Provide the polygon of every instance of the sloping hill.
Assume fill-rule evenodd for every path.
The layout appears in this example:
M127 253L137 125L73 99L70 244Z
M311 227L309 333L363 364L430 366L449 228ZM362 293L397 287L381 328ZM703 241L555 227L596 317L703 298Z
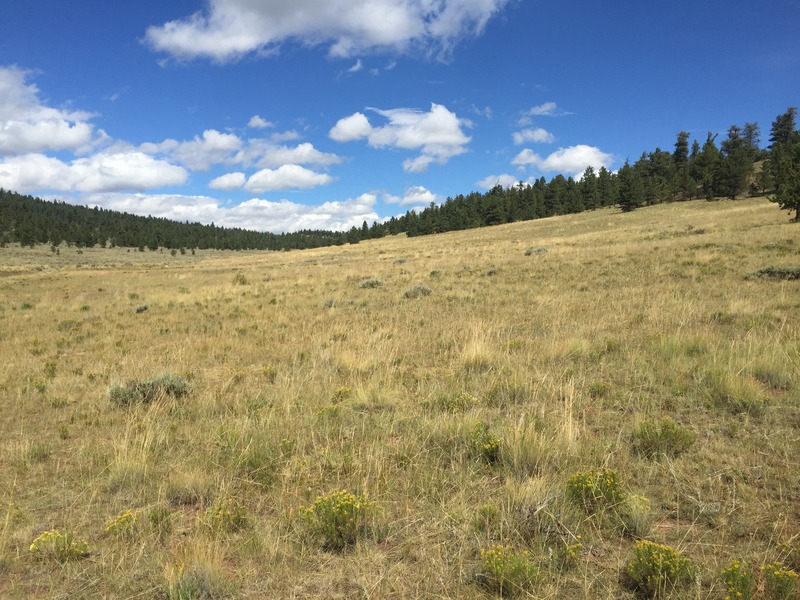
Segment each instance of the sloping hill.
M449 598L509 596L544 598L635 598L633 577L656 567L652 552L679 552L663 585L676 598L725 596L724 570L735 560L749 563L762 587L792 578L786 569L757 570L776 561L798 570L800 473L795 467L800 426L800 289L797 282L744 277L761 268L800 265L796 227L763 198L736 202L667 204L622 214L613 209L420 238L398 236L300 253L198 253L191 259L152 264L149 253L93 249L112 258L76 268L46 248L1 250L17 254L20 271L0 278L0 359L3 363L0 463L0 597L142 597Z

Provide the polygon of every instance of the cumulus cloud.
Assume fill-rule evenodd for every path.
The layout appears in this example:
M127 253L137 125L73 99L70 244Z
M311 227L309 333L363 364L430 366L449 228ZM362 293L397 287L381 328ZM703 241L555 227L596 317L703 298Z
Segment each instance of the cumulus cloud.
M557 114L557 110L558 108L556 102L549 101L539 105L531 108L525 113L529 116L553 116Z
M273 191L293 189L307 189L331 183L333 179L330 175L315 172L298 165L289 164L281 166L277 169L263 169L250 176L244 186L247 191L253 193L262 193L268 191Z
M345 0L208 0L206 9L183 18L147 28L144 40L153 50L181 59L207 58L219 62L238 60L250 53L270 54L282 43L292 40L305 45L325 45L333 57L351 57L370 52L383 51L403 52L417 50L447 55L462 37L481 35L486 23L505 6L508 0Z
M519 145L530 142L531 143L552 143L556 140L553 134L542 128L534 128L532 129L524 129L512 134L514 144Z
M361 139L369 136L373 129L367 117L362 112L358 112L339 120L329 133L329 137L334 140L340 142L346 142Z
M343 159L335 154L320 152L311 143L305 142L293 147L278 143L274 140L292 139L298 136L295 132L277 134L268 138L256 138L244 140L234 134L221 132L211 129L203 132L202 136L195 136L192 140L180 142L170 138L159 143L145 143L138 146L139 151L179 163L193 171L208 171L213 165L240 165L244 167L273 168L291 164L325 167L341 163ZM231 179L221 181L213 180L222 185L228 185Z
M479 188L488 190L493 188L498 185L501 185L502 187L507 189L514 186L519 182L519 178L509 174L501 174L499 175L491 175L484 178L476 183Z
M262 129L274 127L274 124L264 119L258 115L254 115L248 122L248 127L256 129Z
M218 177L209 182L209 188L230 191L241 189L245 185L246 177L244 173L240 172L233 172Z
M211 129L203 132L202 137L196 136L192 140L184 142L177 142L173 140L167 140L158 145L144 144L141 149L160 151L167 153L175 160L194 171L208 171L212 165L222 163L242 147L243 143L241 139L234 134L224 133Z
M585 171L586 167L591 166L596 170L602 167L609 168L613 162L614 158L611 154L605 153L596 147L585 145L577 145L566 148L561 148L544 158L529 149L524 149L512 160L512 164L522 167L533 166L542 171L549 172L559 172L578 177Z
M48 190L66 192L90 192L152 189L164 186L184 184L189 176L185 169L137 151L116 151L110 150L74 160L68 163L56 158L38 154L29 154L10 157L0 162L0 187L25 192Z
M306 142L293 147L277 144L264 140L250 140L244 149L231 158L233 162L249 166L265 168L272 168L287 164L293 164L310 165L320 167L326 167L341 163L343 159L336 154L320 152L310 143Z
M383 199L388 203L399 204L405 206L411 206L417 208L424 208L428 206L432 203L441 203L441 197L422 186L413 186L406 189L402 196L385 195Z
M95 133L94 126L89 122L93 115L87 112L48 107L41 102L37 86L27 82L30 72L14 67L0 67L0 155L17 155L50 151L81 149L105 138L102 132Z
M374 207L376 199L375 194L365 194L348 200L329 202L316 206L291 202L287 200L273 201L254 198L235 206L228 207L220 200L206 196L189 196L185 195L104 193L88 195L80 201L89 205L146 216L160 217L180 221L198 222L206 224L213 222L219 226L234 227L278 233L310 229L346 231L354 226L359 227L364 221L371 222L379 219Z
M391 147L408 150L419 150L421 155L403 162L403 166L406 171L416 173L425 171L431 163L444 164L451 158L466 152L466 145L472 140L463 132L462 127L471 125L468 121L459 118L444 106L433 103L429 112L403 108L386 110L369 109L386 119L386 124L379 126L373 126L365 115L359 112L339 120L329 133L330 138L341 142L352 141L365 138L370 146L377 148Z

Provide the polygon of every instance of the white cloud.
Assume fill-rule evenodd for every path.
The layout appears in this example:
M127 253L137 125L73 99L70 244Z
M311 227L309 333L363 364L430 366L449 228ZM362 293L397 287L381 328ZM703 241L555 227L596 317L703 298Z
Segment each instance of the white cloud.
M359 227L365 220L370 223L379 219L374 209L376 198L374 194L363 194L357 198L325 203L318 206L295 203L284 199L276 202L254 198L235 206L229 207L219 200L205 196L161 195L107 193L89 195L81 199L81 203L146 216L161 217L179 221L197 222L227 227L237 227L259 231L284 232L312 229L346 231L354 226Z
M203 132L202 137L195 136L191 141L179 142L169 139L159 144L145 143L138 148L142 151L150 154L163 153L194 171L207 171L212 165L224 162L242 147L243 143L239 137L233 134L228 134L211 129Z
M298 165L289 164L281 166L277 169L263 169L250 176L245 185L245 189L252 193L260 193L271 191L294 189L306 189L329 184L334 180L330 175L315 172Z
M505 189L515 186L520 181L519 178L508 174L503 174L499 175L489 175L475 184L482 189L490 190L497 185L501 185Z
M254 115L248 122L248 127L258 129L273 128L274 124L264 119L258 115Z
M433 203L441 203L441 197L435 194L423 186L413 186L405 190L403 197L387 195L383 198L387 202L400 204L404 206L426 207Z
M306 142L293 147L278 145L262 140L251 140L244 149L232 157L232 162L266 168L272 168L287 164L301 164L325 167L341 163L343 159L335 154L321 152L310 143Z
M514 144L519 145L530 142L533 143L552 143L556 140L553 134L542 128L535 128L533 129L524 129L512 134Z
M356 73L362 70L364 67L363 61L360 59L358 59L355 64L348 68L348 73Z
M116 151L110 150L87 157L76 159L69 163L40 154L32 154L10 157L0 162L0 187L23 192L35 192L41 190L51 190L65 192L90 192L151 189L164 186L184 184L189 176L184 169L138 151Z
M14 67L0 67L0 154L13 155L44 152L50 150L81 149L104 140L105 134L100 131L96 137L94 127L89 121L94 115L83 111L74 111L49 107L40 102L38 88L34 85L26 82L30 72Z
M426 113L416 110L403 108L385 110L369 109L388 120L384 126L373 127L365 115L359 112L339 120L329 133L332 139L343 142L366 138L370 146L377 148L391 147L409 150L420 150L421 154L415 158L404 161L403 166L406 171L416 173L425 171L431 163L444 164L451 158L464 153L471 138L463 132L462 126L470 126L469 122L459 118L444 106L433 103L430 111Z
M372 131L372 127L368 119L363 113L358 112L339 120L329 133L329 137L334 140L340 142L354 141L368 136Z
M241 189L245 185L246 177L244 173L240 172L233 172L218 177L209 182L209 188L230 191Z
M544 158L529 149L524 149L512 160L512 164L523 167L528 166L533 166L544 172L559 172L578 177L585 171L586 167L591 166L596 170L602 167L609 168L613 162L614 158L611 154L605 153L598 148L586 145L577 145L566 148L562 148Z
M489 19L507 4L509 0L293 0L207 0L207 9L183 18L147 28L144 40L153 50L166 53L179 59L206 58L220 62L237 60L250 53L270 53L284 42L293 40L305 45L327 45L330 56L349 57L375 51L404 52L415 49L446 55L463 37L480 35Z
M557 107L557 103L550 101L537 106L532 107L525 113L529 116L552 116L556 115Z

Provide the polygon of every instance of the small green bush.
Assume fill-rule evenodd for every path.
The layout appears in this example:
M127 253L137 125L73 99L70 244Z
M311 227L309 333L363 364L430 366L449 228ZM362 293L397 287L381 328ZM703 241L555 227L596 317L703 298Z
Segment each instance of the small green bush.
M109 401L113 404L119 406L128 406L136 404L150 403L157 398L165 396L175 398L180 398L188 394L189 388L188 382L183 377L166 374L146 381L132 381L123 386L113 385L108 392Z
M466 411L480 404L480 399L473 395L466 392L461 392L438 396L430 404L431 407L447 412L458 413Z
M88 546L88 541L78 539L75 532L62 533L56 530L50 530L44 532L33 541L29 548L29 553L36 558L43 560L50 559L63 564L69 561L83 558L89 555Z
M510 546L497 544L480 550L480 567L476 578L480 585L490 591L504 597L511 597L526 594L539 578L539 567L527 551L516 551Z
M428 296L432 294L432 290L428 286L422 285L417 285L408 289L403 293L403 297L407 299L415 299L421 296Z
M129 537L133 535L138 519L138 511L129 510L113 518L107 525L105 529L106 534L116 537Z
M363 280L359 282L359 287L363 289L374 289L382 287L385 283L381 280L376 278L369 278Z
M664 598L676 589L685 587L694 580L696 570L691 560L680 552L668 546L644 540L636 543L634 558L627 566L626 571L629 585L640 598Z
M754 572L748 563L735 560L723 570L722 577L726 585L727 594L724 600L752 600L756 589L756 578Z
M754 417L760 417L765 413L769 402L769 398L760 383L754 379L725 371L717 370L710 370L705 373L703 380L705 387L706 393L713 404L734 414L747 414Z
M502 441L496 436L489 431L488 425L482 422L478 422L473 428L470 433L470 445L473 455L488 464L493 464L499 462L501 453Z
M765 584L765 597L769 600L795 600L800 597L797 584L798 580L798 574L794 571L788 568L779 562L764 565L761 569Z
M656 458L661 456L674 457L686 451L694 442L696 438L695 433L677 424L669 417L665 417L657 423L652 421L645 421L639 424L632 434L632 448L635 453L646 458Z
M344 490L340 490L317 498L312 506L304 509L302 515L311 533L317 537L321 537L325 548L336 551L341 551L353 546L359 538L367 534L369 530L369 524L375 513L375 505L364 496L353 494Z
M237 273L234 277L232 282L236 285L248 285L249 281L244 274L241 273Z
M246 528L249 524L245 507L236 499L226 496L220 496L214 499L212 504L205 512L201 520L202 523L208 531L215 535L227 533L232 533Z
M613 508L621 504L626 498L616 470L604 468L599 470L591 470L587 472L579 472L574 474L568 479L566 487L566 497L583 508L589 515L605 509Z
M219 575L207 565L200 562L195 562L189 565L181 565L171 570L168 575L165 590L167 600L201 600L225 597L225 590Z
M781 267L769 266L765 267L745 275L745 279L751 280L754 279L766 279L789 280L800 280L800 265L796 266L779 266Z

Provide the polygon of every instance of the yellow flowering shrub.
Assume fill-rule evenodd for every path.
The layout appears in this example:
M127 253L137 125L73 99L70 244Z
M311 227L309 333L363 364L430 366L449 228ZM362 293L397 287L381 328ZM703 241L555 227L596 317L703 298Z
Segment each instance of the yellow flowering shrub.
M132 535L138 519L138 511L128 510L112 519L106 526L105 531L108 535L122 537Z
M471 448L474 454L483 461L490 464L496 463L500 460L500 456L502 443L500 439L489 431L489 426L482 422L478 422L472 430L470 436Z
M487 589L504 597L511 597L526 593L535 583L539 576L539 567L527 551L516 551L511 546L496 544L488 548L481 549L480 556L481 565L477 577L478 582Z
M639 594L648 598L662 598L675 589L684 586L693 581L695 573L695 568L691 560L680 552L669 546L643 540L636 543L634 558L628 565L626 571L631 587Z
M359 537L367 533L370 519L374 514L375 510L374 504L361 494L357 496L345 490L339 490L324 496L319 496L310 507L303 509L302 516L311 533L317 537L321 537L326 548L339 551L354 545Z
M777 562L765 565L761 569L764 580L766 593L765 596L768 600L795 600L800 598L800 592L797 585L798 579L798 574L781 563Z
M591 470L587 472L579 472L574 474L568 479L566 487L566 495L569 499L583 507L590 514L602 509L615 507L624 501L626 497L616 471L608 468L597 470Z
M751 600L754 595L756 584L756 580L754 571L748 563L743 561L733 560L730 565L723 570L722 577L725 582L727 592L725 600Z
M86 557L89 554L87 541L78 539L75 532L62 533L56 530L50 530L44 532L33 541L29 548L29 553L36 558L44 560L51 559L61 563Z

